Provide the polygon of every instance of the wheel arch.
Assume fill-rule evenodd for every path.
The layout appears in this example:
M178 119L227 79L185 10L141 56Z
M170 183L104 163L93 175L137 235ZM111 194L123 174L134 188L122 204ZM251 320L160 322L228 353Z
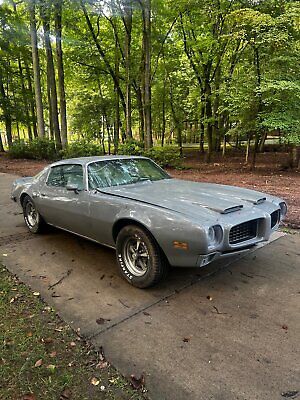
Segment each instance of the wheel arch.
M26 197L30 197L28 193L24 192L22 194L21 192L20 199L20 204L23 208L23 203Z
M165 253L162 248L153 234L145 224L141 223L141 222L131 218L121 218L115 222L112 229L112 233L113 239L115 243L118 235L122 228L128 225L135 225L146 231L153 239L159 248L162 254L168 262L168 259Z

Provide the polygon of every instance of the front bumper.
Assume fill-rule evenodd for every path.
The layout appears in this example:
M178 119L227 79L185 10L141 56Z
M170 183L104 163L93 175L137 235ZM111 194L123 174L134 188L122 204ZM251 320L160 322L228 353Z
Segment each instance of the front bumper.
M263 247L268 244L277 239L283 235L285 235L281 232L273 232L276 233L272 235L269 240L264 240L252 245L242 248L231 251L220 252L216 252L204 255L199 255L197 261L196 266L198 267L202 267L209 264L214 261L220 259L224 259L230 257L238 256L242 254L246 253L251 250L256 250Z

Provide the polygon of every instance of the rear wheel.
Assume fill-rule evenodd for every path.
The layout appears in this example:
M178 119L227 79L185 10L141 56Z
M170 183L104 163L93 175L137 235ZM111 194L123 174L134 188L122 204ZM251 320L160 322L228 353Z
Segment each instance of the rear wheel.
M40 233L43 229L45 225L45 223L43 219L37 210L35 205L31 197L27 196L26 196L23 201L22 206L23 206L23 210L24 220L28 229L33 233Z
M141 288L146 288L154 285L166 276L168 266L165 258L156 242L147 231L135 225L127 225L118 234L116 246L117 255L117 259L121 274L124 278L134 286Z

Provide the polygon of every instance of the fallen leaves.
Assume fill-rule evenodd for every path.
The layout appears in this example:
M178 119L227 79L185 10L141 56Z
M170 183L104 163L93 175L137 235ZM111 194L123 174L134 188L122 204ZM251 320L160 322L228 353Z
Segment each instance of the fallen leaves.
M40 359L36 361L34 365L35 368L39 367L43 364L43 360L41 359Z
M40 293L36 291L37 292L33 292L33 296L40 296Z
M137 390L141 389L144 386L145 382L145 377L143 373L138 379L135 375L131 375L130 378L130 382L133 388Z
M106 319L101 317L97 319L96 322L97 324L101 325L105 323L110 321L110 319Z
M42 342L47 345L50 344L52 344L54 341L54 339L50 337L45 337L47 338L42 338Z
M214 299L209 295L208 294L207 298L210 302L211 301Z
M288 330L288 326L285 324L283 324L282 327L282 329L287 330Z
M60 396L60 400L67 400L71 399L72 394L70 390L71 389L65 388L67 389L64 389Z
M93 377L90 382L92 385L97 386L101 383L100 382L96 377Z
M108 363L107 361L99 361L96 366L96 369L103 369L107 368L109 364Z
M28 394L24 394L20 399L21 400L36 400L36 398L34 394L32 393L26 393Z
M75 347L76 345L77 344L73 341L71 342L70 343L70 347Z

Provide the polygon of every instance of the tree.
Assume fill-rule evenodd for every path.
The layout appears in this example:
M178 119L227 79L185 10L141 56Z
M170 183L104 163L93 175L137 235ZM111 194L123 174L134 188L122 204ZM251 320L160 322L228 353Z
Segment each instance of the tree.
M34 80L35 95L37 118L37 122L38 134L41 138L45 136L45 128L43 112L43 107L41 85L40 70L40 63L39 56L37 39L36 18L36 0L28 0L28 7L30 23L31 46L32 52L32 57Z
M65 148L67 144L67 126L66 103L65 87L64 66L63 60L62 39L62 0L56 0L54 6L55 10L54 14L55 24L56 50L57 60L58 84L60 110L61 136L62 147Z
M60 131L58 113L58 105L57 96L56 81L54 65L52 49L50 38L50 21L51 9L48 3L44 2L45 3L41 3L40 10L40 14L43 26L44 39L44 43L46 51L47 68L48 86L50 101L50 116L53 128L54 135L57 149L61 149L62 145Z

